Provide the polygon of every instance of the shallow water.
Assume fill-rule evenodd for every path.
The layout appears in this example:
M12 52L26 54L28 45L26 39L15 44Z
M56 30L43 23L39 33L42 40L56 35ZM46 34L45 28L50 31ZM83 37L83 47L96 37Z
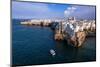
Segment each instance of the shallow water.
M65 42L64 41L58 42L54 40L53 34L54 34L52 30L48 27L31 26L20 25L19 22L23 20L13 20L12 23L12 64L15 65L28 65L47 64L62 63L77 62L94 61L96 60L96 44L95 37L91 37L87 38L85 42L82 47L78 48L78 49L73 47L69 45ZM56 54L57 55L53 56L50 54L50 49L51 49L55 50Z

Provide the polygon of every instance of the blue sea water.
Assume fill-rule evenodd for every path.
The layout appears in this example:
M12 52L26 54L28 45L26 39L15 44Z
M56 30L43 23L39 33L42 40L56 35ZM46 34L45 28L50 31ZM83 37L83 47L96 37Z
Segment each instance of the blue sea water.
M75 47L70 46L65 42L62 41L60 42L55 41L53 35L53 30L52 30L48 27L32 26L21 25L20 22L25 20L13 19L12 22L12 65L18 66L23 65L34 65L47 64L64 63L81 62L91 61L95 61L96 59L96 42L95 37L86 38L86 40L82 47L78 48L73 48ZM50 54L50 49L51 49L55 50L56 54L57 55L53 56Z

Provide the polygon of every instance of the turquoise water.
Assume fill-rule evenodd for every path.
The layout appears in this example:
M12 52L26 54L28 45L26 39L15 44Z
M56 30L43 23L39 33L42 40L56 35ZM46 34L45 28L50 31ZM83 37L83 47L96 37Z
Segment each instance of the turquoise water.
M47 64L64 63L81 62L91 61L95 61L96 59L96 44L95 37L93 37L87 38L85 42L82 47L78 48L78 49L73 47L69 45L64 41L58 42L54 40L53 33L54 35L53 30L52 30L48 27L32 26L30 26L20 25L19 22L24 20L12 20L12 64L15 65L34 65ZM55 57L54 55L53 57L50 53L50 49L54 49L56 53Z

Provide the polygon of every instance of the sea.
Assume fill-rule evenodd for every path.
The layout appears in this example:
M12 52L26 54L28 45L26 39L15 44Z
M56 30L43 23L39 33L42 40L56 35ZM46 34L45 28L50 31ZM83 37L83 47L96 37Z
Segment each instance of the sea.
M33 26L25 25L21 25L20 22L27 20L29 19L12 19L12 28L11 26L12 30L12 65L15 66L19 66L36 65L50 64L65 63L70 63L81 62L85 62L96 61L96 37L90 37L86 38L86 39L83 45L81 46L83 47L76 48L66 43L68 42L62 41L55 41L54 38L54 31L49 27ZM55 51L55 55L53 56L50 52L51 49Z

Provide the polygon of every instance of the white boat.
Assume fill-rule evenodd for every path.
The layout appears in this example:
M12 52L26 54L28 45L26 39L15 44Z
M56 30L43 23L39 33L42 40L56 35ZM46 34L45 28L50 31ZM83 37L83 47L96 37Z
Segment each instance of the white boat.
M53 56L57 55L56 54L54 50L52 49L50 49L50 54Z

